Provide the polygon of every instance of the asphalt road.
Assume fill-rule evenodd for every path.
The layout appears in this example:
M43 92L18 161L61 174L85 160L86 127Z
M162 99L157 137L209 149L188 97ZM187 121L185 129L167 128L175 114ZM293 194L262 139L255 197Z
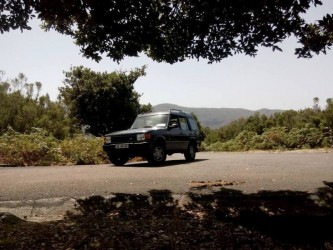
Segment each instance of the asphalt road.
M112 164L87 166L20 167L0 167L0 202L9 201L23 201L67 197L77 198L98 195L106 196L114 192L133 193L145 193L152 189L168 189L177 194L184 194L196 185L192 182L218 182L234 184L228 188L240 190L246 193L251 193L263 190L273 190L312 191L324 186L323 181L333 182L333 152L288 152L270 153L266 152L242 153L219 153L201 152L197 154L196 162L186 163L182 155L175 155L168 157L165 165L158 167L149 167L146 162L133 163L120 167L113 166Z

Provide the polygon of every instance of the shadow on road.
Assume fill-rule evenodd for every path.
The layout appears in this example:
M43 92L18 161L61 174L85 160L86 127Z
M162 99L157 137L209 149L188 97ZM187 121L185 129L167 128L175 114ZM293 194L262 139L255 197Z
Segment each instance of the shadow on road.
M112 198L108 200L98 196L79 201L79 210L84 214L91 214L97 211L103 214L116 213L121 217L126 218L133 216L138 219L155 217L160 218L171 215L174 220L184 221L180 218L185 214L187 218L186 223L211 224L209 232L216 236L227 224L232 230L231 234L236 233L236 236L242 238L245 234L254 239L247 239L249 245L258 246L260 239L264 241L262 247L269 246L266 236L277 246L287 248L331 249L333 245L333 183L324 182L325 186L321 188L315 193L291 191L263 191L253 194L245 194L240 191L224 188L208 194L202 190L198 193L198 188L188 193L190 200L187 204L183 204L180 210L179 202L174 199L172 193L168 190L150 190L150 196L126 194L117 194ZM212 239L214 246L221 243L222 238L218 239ZM233 238L233 246L237 248L237 240Z
M119 167L123 168L130 167L151 168L160 168L173 166L180 165L185 165L192 164L197 162L209 160L207 159L197 159L194 161L190 162L183 160L178 160L180 159L174 160L170 159L172 160L166 160L163 164L159 165L155 165L153 166L148 164L148 162L144 161L128 163L127 164L123 166L119 166L111 165L111 167Z
M168 190L151 190L149 195L116 193L107 198L100 196L93 196L86 199L77 200L77 213L71 213L63 221L40 224L20 224L13 227L4 227L0 222L0 249L173 249L333 249L333 182L324 182L325 186L313 193L289 191L263 191L253 194L245 194L237 190L222 188L217 191L209 190L197 187L189 192L186 197L173 194Z
M206 212L210 214L214 214L216 220L237 224L258 231L275 239L298 245L309 245L320 248L324 246L326 242L333 242L333 194L332 183L325 182L326 186L321 188L315 193L311 194L306 192L284 191L261 191L255 194L245 194L240 191L225 188L211 194L199 194L191 193L189 194L194 203L189 206L195 208L203 207Z

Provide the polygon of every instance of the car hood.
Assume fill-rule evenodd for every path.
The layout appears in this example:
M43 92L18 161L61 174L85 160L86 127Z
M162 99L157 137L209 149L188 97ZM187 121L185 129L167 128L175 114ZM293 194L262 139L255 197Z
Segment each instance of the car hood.
M136 129L132 129L117 131L104 135L107 136L115 136L119 135L136 134L145 133L151 131L157 130L159 128L140 128Z

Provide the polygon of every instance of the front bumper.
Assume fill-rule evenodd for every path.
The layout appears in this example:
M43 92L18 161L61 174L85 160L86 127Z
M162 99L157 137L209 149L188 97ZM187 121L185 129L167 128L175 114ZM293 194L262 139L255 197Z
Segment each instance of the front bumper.
M109 155L127 155L130 157L140 156L145 157L149 153L150 149L150 144L147 142L141 142L139 143L134 143L110 144L104 144L103 146L103 150ZM127 145L126 149L123 145Z

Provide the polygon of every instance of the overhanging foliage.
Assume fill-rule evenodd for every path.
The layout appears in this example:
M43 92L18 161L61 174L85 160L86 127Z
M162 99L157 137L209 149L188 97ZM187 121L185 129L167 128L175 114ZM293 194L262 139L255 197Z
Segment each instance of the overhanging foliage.
M84 56L99 61L104 54L116 61L120 61L126 56L137 56L141 53L145 53L154 60L172 63L190 58L206 59L210 62L216 62L238 53L255 56L259 46L270 47L274 50L281 50L277 45L290 36L295 36L301 46L295 50L295 54L299 57L311 58L313 54L324 53L332 46L333 38L333 14L327 14L323 19L311 24L305 22L304 15L310 8L321 4L321 0L212 0L208 1L194 0L104 0L97 1L86 0L5 0L0 3L0 33L7 32L13 29L30 29L28 23L29 19L36 17L44 21L45 30L54 29L63 34L71 36L80 48Z

